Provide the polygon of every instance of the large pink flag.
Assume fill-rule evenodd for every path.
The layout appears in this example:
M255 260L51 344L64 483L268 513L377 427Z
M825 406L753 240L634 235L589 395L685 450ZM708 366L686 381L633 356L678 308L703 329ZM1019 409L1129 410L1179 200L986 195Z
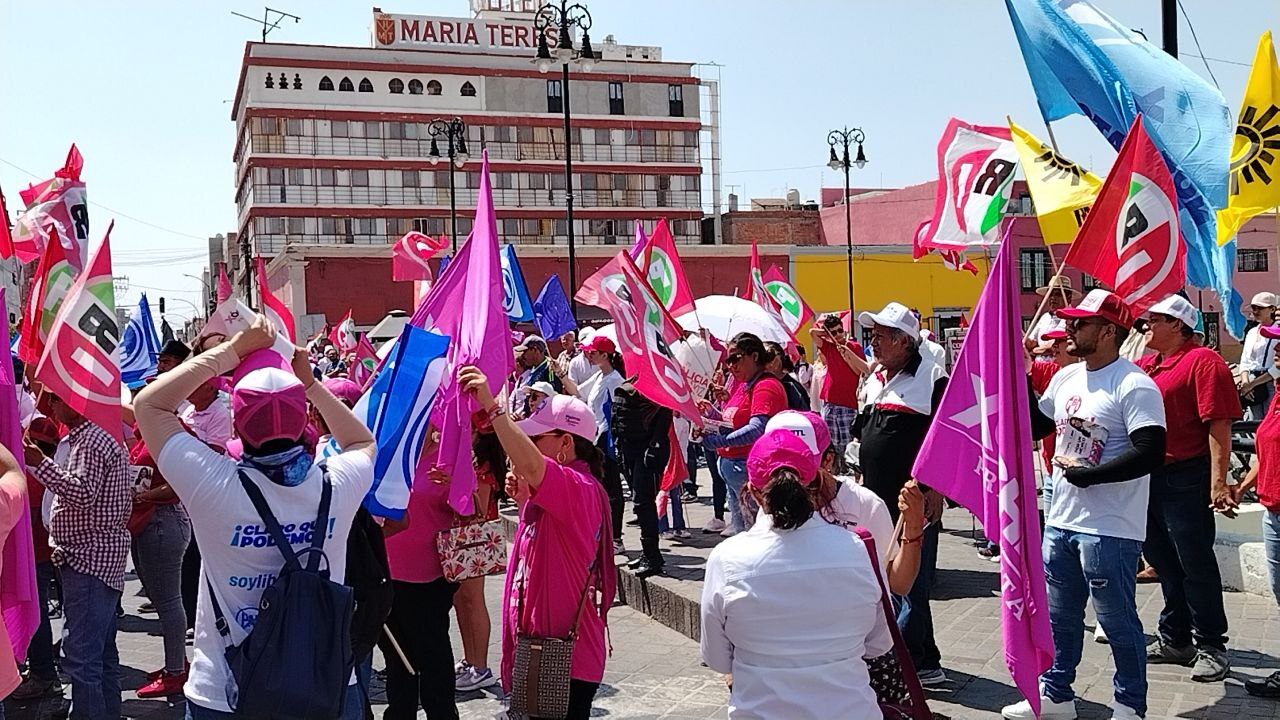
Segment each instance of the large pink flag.
M85 185L80 179L83 163L83 158L73 143L63 167L55 173L54 177L18 193L27 208L16 218L12 238L13 249L19 260L25 263L39 256L48 242L54 239L60 240L66 252L66 258L77 273L82 270L87 259L89 223Z
M645 279L671 315L681 315L695 309L693 295L684 272L680 258L665 218L660 218L656 226L654 233L644 246L643 262L638 258L633 257L641 269Z
M487 154L483 151L481 176L476 215L471 234L412 317L412 324L450 337L444 375L431 415L432 423L441 431L439 464L450 477L449 503L460 515L470 515L473 511L473 495L476 483L471 450L471 416L476 408L472 396L461 392L456 380L457 370L464 366L475 365L487 376L495 396L512 371L514 363L510 327L504 307L504 287Z
M216 301L219 306L230 298L233 293L232 285L228 276L225 263L219 263L216 293Z
M24 502L18 521L6 539L0 536L0 544L3 548L3 565L0 574L0 611L3 615L4 626L16 657L20 662L24 659L31 639L40 621L29 507ZM0 363L0 441L17 458L22 458L22 430L17 402L17 391L11 363ZM10 342L8 323L0 323L0 340L6 345ZM0 307L4 306L5 290L0 287ZM0 218L0 226L8 220Z
M1014 243L1005 241L1002 246L972 317L972 322L949 383L913 469L914 478L961 504L980 518L989 537L998 537L1000 552L1002 620L1006 661L1015 684L1039 713L1039 675L1050 666L1053 656L1044 571L1042 566L1028 403L1028 387L1023 361L1019 292Z
M278 331L286 334L290 342L296 342L295 320L292 313L286 304L274 295L269 288L264 259L260 255L256 260L256 272L262 307L260 309L272 323Z
M393 247L392 258L392 281L430 281L434 278L428 261L448 247L448 240L443 236L437 239L415 231L411 231L400 238Z

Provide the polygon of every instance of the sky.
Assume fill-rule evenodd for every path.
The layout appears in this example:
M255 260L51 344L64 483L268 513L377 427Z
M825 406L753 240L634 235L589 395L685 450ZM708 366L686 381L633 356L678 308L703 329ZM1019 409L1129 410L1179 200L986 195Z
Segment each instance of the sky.
M153 306L164 295L171 324L192 316L202 293L198 277L207 263L207 237L235 230L232 103L246 41L259 39L260 27L230 12L259 16L263 8L241 1L161 2L157 0L47 0L0 3L0 184L14 209L17 191L59 169L71 141L83 151L93 236L116 220L112 241L115 274L129 279L116 304L129 307L146 291ZM814 200L821 186L840 186L843 176L826 168L828 131L845 126L863 128L868 165L852 174L854 187L900 187L936 177L935 145L950 116L981 124L1001 124L1007 114L1044 139L1042 123L1002 1L802 0L768 3L751 0L583 0L594 17L593 40L613 34L621 44L661 45L665 59L720 65L696 68L700 75L721 78L723 195L734 192L741 198L783 196L789 187ZM1280 11L1272 0L1182 0L1178 37L1183 62L1207 79L1206 63L1235 114L1261 31L1280 29ZM271 41L368 46L372 2L277 0L272 5L302 17L272 32ZM1063 154L1103 175L1116 155L1086 120L1077 116L1053 124ZM1094 0L1097 7L1160 43L1160 0ZM465 0L380 1L387 12L462 17L470 15Z

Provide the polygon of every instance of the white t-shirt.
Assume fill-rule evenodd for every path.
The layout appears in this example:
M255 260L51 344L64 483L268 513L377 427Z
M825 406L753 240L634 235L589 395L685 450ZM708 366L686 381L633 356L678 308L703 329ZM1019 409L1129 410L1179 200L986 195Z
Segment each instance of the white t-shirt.
M1131 449L1130 433L1140 428L1165 425L1164 403L1156 384L1130 360L1119 358L1107 366L1091 372L1083 362L1066 366L1054 376L1040 401L1041 411L1054 419L1057 429L1056 453L1079 458L1093 465L1104 463ZM1053 470L1053 494L1045 519L1046 525L1089 534L1144 540L1146 532L1149 479L1147 475L1131 480L1080 488L1063 479L1063 470L1055 466Z
M829 508L818 514L821 518L852 531L853 527L863 526L870 532L874 540L882 572L887 572L887 564L893 549L894 524L888 509L884 502L872 491L858 484L851 477L837 477L837 493Z
M920 349L921 353L927 355L940 367L946 368L947 364L947 357L945 348L940 344L931 340L922 338Z
M611 370L607 376L598 370L578 387L578 395L591 409L596 419L597 431L597 438L608 429L608 423L604 409L605 403L613 398L614 391L624 383L624 378L615 370Z
M1265 371L1268 366L1266 354L1266 349L1268 345L1268 339L1261 336L1258 325L1249 330L1246 334L1238 367L1242 371L1253 373L1259 373Z
M285 560L278 549L271 544L265 527L238 479L236 461L213 450L189 434L173 435L156 456L157 466L181 498L189 514L202 557L192 663L184 691L187 698L201 707L229 713L226 695L228 669L224 658L225 642L217 630L209 593L211 586L230 627L232 643L241 643L256 619L262 589L273 583ZM355 514L373 479L372 463L365 453L355 451L327 459L332 490L329 530L323 545L330 570L330 579L340 583L344 581L348 534ZM309 528L318 514L323 472L315 465L304 481L295 487L278 486L254 470L248 471L297 550L310 544Z

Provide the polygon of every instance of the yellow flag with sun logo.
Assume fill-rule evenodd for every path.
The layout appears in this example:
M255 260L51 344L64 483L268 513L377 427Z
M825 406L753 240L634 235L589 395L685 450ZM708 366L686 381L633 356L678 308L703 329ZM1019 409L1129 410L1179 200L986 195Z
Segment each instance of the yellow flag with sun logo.
M1009 126L1035 208L1044 241L1047 245L1068 244L1073 241L1102 186L1102 180L1073 162L1063 157L1010 119Z
M1261 36L1244 96L1233 143L1230 166L1230 192L1227 208L1218 212L1218 244L1222 245L1230 241L1249 219L1280 203L1280 91L1280 72L1274 51L1271 33L1267 31Z

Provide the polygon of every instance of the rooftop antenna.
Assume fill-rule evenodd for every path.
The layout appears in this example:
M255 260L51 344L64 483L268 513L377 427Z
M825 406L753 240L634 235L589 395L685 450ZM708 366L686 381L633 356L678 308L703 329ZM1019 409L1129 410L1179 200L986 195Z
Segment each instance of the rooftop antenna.
M300 17L287 12L265 7L262 19L260 19L232 11L231 14L261 25L262 27L262 42L266 43L269 32L279 27L280 23L287 18L292 18L296 23L300 21Z

